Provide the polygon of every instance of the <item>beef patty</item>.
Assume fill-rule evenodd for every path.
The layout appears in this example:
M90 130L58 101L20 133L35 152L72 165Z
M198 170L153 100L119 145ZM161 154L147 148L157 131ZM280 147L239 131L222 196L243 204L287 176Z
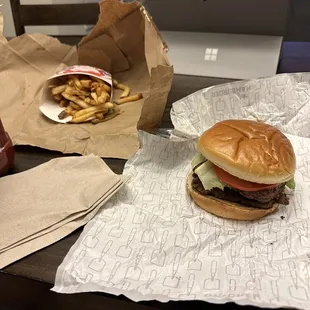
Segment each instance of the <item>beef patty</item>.
M219 199L237 203L244 206L258 208L267 209L272 207L274 203L286 205L290 204L288 198L284 192L285 185L284 183L273 189L263 190L262 191L250 192L239 191L226 187L222 190L218 188L214 188L210 190L205 190L199 178L196 174L193 174L193 178L192 185L194 189L203 195L209 195Z

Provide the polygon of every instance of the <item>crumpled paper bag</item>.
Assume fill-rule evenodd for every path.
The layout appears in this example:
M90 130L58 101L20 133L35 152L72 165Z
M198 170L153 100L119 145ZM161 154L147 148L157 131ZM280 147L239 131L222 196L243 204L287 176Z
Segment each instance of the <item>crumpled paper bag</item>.
M82 157L58 158L21 173L1 178L0 183L1 196L0 207L0 215L1 221L0 232L2 236L0 244L0 268L16 260L58 240L82 225L95 215L99 209L123 184L123 177L114 174L100 158L93 155Z
M7 90L1 93L0 100L0 111L3 122L15 144L32 145L65 153L94 154L102 157L129 158L136 152L139 147L137 128L149 131L155 130L161 120L172 81L173 71L166 56L165 45L143 7L137 2L125 4L115 0L105 0L100 3L101 12L97 24L89 35L83 38L79 45L74 47L62 44L58 40L42 34L26 34L8 41L0 33L0 51L2 63L0 59L0 88ZM130 86L132 94L141 92L144 98L136 102L128 103L121 106L124 113L112 120L95 125L91 124L68 125L58 124L49 120L40 112L39 107L43 83L60 68L64 65L69 66L79 64L95 66L112 73L113 78Z
M141 132L142 149L126 164L124 173L131 176L131 180L85 228L79 239L70 250L57 272L54 291L65 293L100 291L117 295L122 294L136 301L155 299L164 302L171 300L202 300L214 303L224 303L232 301L241 305L253 305L261 307L287 307L305 309L310 309L309 281L310 277L309 255L310 243L309 228L310 224L309 171L310 131L305 128L310 125L303 121L309 113L310 105L305 96L310 90L310 74L292 74L216 86L199 91L175 103L172 114L177 139L166 139ZM290 196L290 206L281 206L277 212L256 222L244 222L221 219L206 212L196 206L186 192L186 178L191 169L190 162L196 152L196 138L202 131L223 118L247 118L251 116L284 129L294 147L297 159L296 186L295 194ZM88 247L85 240L96 233L97 229L103 222L105 226L100 235L100 242L94 247ZM299 136L295 133L302 133L304 137Z

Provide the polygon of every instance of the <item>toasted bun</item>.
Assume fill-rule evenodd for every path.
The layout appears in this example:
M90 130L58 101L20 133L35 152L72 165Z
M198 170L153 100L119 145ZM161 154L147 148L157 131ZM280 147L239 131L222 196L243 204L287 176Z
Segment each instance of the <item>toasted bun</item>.
M289 140L281 131L270 125L254 121L242 120L227 120L218 123L203 133L198 142L198 149L209 160L230 174L245 180L258 183L269 184L277 184L285 182L291 179L294 175L296 167L296 161L293 148Z
M252 208L243 206L239 204L218 199L214 197L210 196L206 196L202 195L198 192L192 187L192 174L190 174L187 179L187 188L188 192L193 199L196 204L203 209L208 212L222 218L248 221L257 220L270 214L274 212L278 209L279 204L275 203L271 208L267 209Z

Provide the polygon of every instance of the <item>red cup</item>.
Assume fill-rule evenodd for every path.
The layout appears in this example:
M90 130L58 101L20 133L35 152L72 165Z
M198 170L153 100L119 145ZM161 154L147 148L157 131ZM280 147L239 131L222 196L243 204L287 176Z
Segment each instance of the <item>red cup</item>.
M2 176L7 173L9 169L13 167L14 160L15 156L15 152L12 141L11 140L8 134L4 129L1 120L0 121L0 176Z

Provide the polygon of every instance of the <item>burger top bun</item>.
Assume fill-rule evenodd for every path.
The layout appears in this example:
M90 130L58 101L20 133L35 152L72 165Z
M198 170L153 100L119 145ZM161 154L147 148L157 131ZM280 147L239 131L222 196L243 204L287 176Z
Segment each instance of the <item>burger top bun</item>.
M208 196L202 195L198 192L192 187L192 174L189 174L187 181L187 190L190 195L194 201L199 207L212 214L223 218L237 220L250 221L257 220L266 216L274 212L278 209L279 205L276 203L272 203L271 207L267 209L255 208L246 207L236 203L218 199L212 196Z
M291 179L294 175L296 167L296 160L293 148L289 140L281 131L270 125L254 121L244 120L226 120L217 123L202 134L198 142L198 149L207 159L227 172L241 179L253 182L265 184L276 184L285 182Z

